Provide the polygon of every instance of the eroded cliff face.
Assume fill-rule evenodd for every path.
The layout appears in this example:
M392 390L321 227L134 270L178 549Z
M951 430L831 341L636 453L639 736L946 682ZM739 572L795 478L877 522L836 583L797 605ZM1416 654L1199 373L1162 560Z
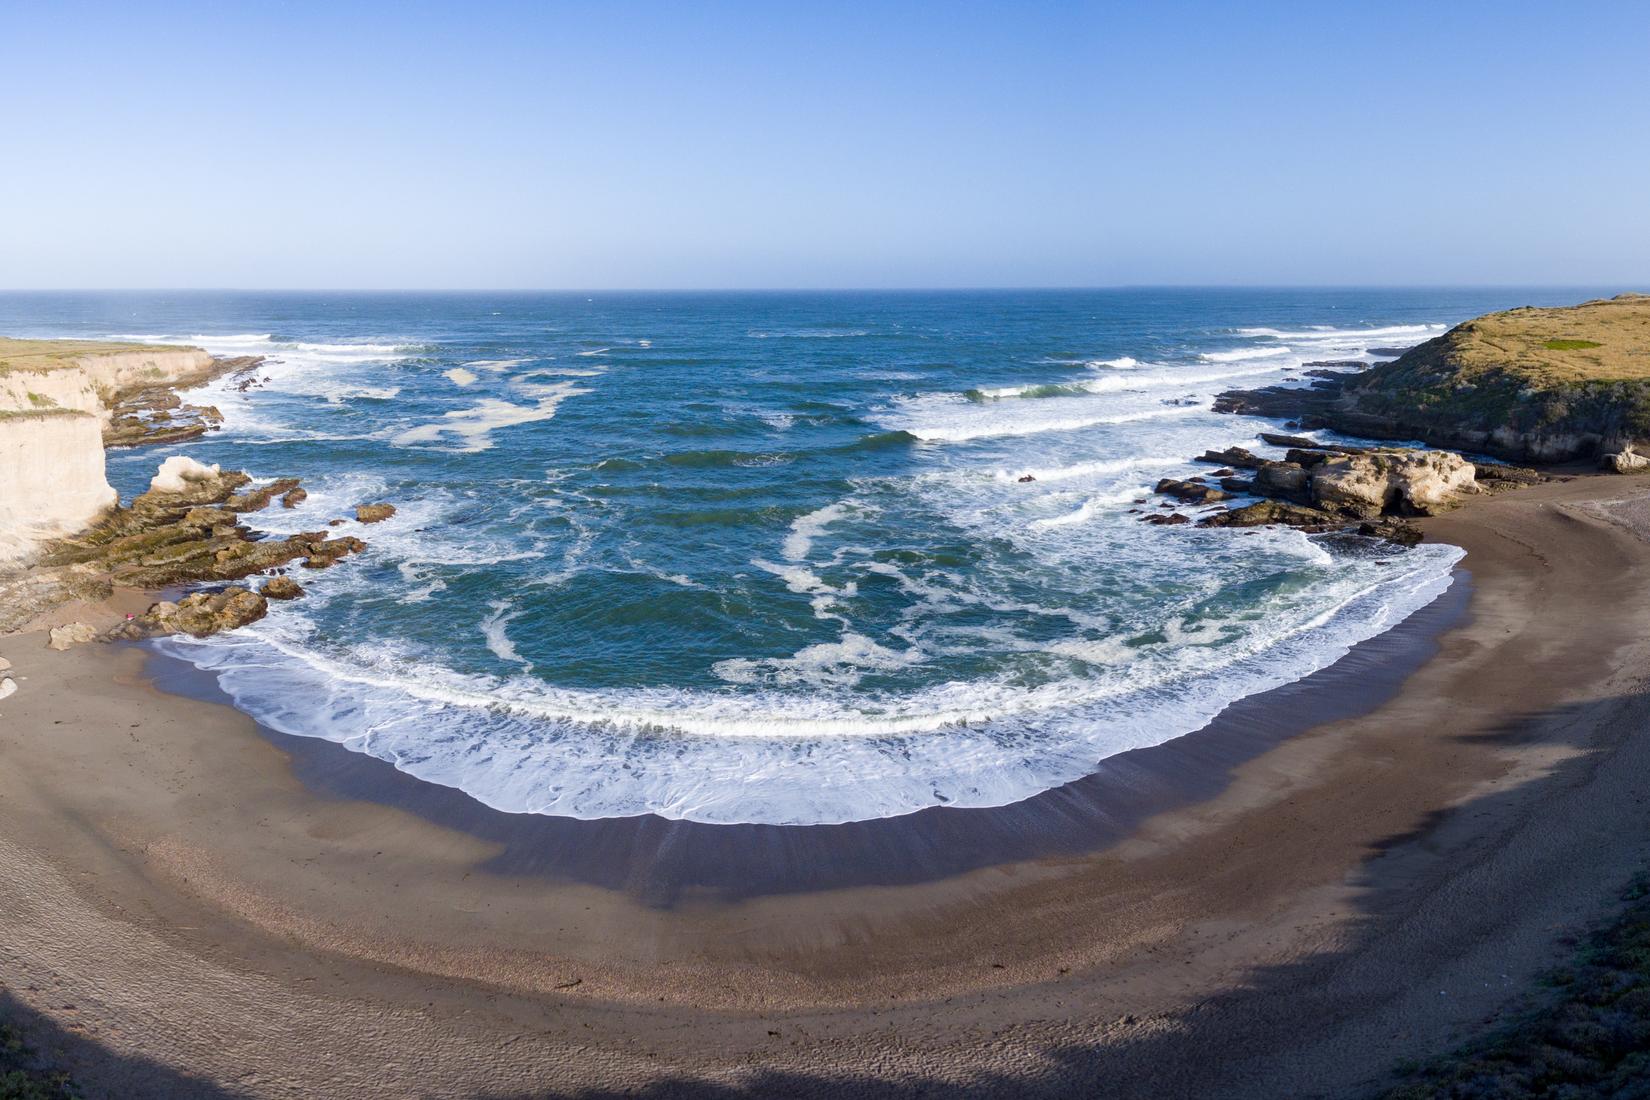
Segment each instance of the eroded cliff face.
M216 362L207 352L192 348L153 348L73 342L0 340L0 570L24 565L42 541L81 531L101 519L117 502L105 473L103 434L112 404L127 390L160 385L185 386L206 380L216 374Z

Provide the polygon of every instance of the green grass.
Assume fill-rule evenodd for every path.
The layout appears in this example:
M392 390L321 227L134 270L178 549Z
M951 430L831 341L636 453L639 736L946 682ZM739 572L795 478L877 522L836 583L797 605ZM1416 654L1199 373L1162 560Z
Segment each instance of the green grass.
M1481 316L1407 352L1392 364L1370 370L1369 378L1427 376L1454 387L1478 381L1487 374L1501 374L1537 386L1606 381L1640 381L1650 379L1650 295L1626 294L1555 309L1526 307Z

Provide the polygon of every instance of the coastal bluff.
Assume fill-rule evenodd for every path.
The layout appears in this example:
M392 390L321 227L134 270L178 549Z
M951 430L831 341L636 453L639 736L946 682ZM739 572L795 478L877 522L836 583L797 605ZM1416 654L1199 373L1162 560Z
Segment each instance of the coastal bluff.
M104 438L120 405L135 394L155 389L194 385L234 368L194 347L51 340L0 339L0 566L21 564L45 541L88 528L115 507L116 493L105 477Z
M1307 429L1325 428L1364 438L1411 440L1515 461L1549 463L1593 459L1619 471L1649 466L1650 448L1650 294L1626 294L1559 308L1524 307L1475 318L1386 362L1354 374L1321 378L1311 386L1227 392L1217 400L1215 410L1291 418Z

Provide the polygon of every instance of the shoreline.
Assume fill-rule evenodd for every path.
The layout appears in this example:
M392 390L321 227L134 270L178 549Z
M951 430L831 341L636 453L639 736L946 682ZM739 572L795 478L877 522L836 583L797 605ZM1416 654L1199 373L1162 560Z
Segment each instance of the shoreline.
M1650 606L1650 510L1640 503L1603 516L1595 501L1645 495L1638 481L1585 477L1470 502L1458 512L1421 522L1429 537L1467 547L1474 583L1468 614L1443 628L1431 656L1367 714L1342 714L1225 762L1231 781L1128 823L1127 837L1099 850L1042 854L923 880L727 898L684 888L666 911L626 891L555 880L504 859L510 844L340 790L318 795L301 781L304 751L293 760L237 711L152 689L139 652L45 654L39 635L4 642L28 684L0 710L0 853L15 873L0 897L11 940L0 948L0 983L91 1090L276 1096L347 1087L359 1095L633 1087L694 1081L801 1095L866 1095L899 1081L990 1081L1031 1094L1065 1095L1104 1077L1124 1096L1336 1094L1494 1014L1554 952L1566 928L1593 917L1646 851L1640 730L1650 713L1638 627ZM1195 1065L1169 1055L1191 1040L1204 1055Z
M1438 638L1463 618L1473 589L1469 571L1458 566L1446 591L1392 628L1356 644L1339 660L1294 682L1234 700L1205 726L1169 741L1107 757L1089 775L1006 806L978 808L932 807L899 816L839 824L791 825L701 823L652 815L590 820L494 810L462 790L419 779L385 761L322 738L285 734L251 719L259 734L286 755L295 776L317 797L363 801L410 812L429 822L502 847L482 868L496 874L540 876L621 891L651 906L668 908L684 895L720 901L864 886L913 885L1012 862L1091 854L1121 841L1149 817L1216 796L1227 786L1234 768L1316 725L1370 713L1397 694L1403 681L1438 651ZM236 709L213 675L180 658L145 649L145 675L160 692Z

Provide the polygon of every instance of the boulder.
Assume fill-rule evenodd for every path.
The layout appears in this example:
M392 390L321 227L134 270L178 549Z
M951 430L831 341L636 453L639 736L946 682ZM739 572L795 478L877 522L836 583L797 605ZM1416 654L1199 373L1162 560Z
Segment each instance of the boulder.
M1166 514L1152 514L1144 517L1143 522L1155 525L1178 525L1190 523L1190 518L1177 512Z
M62 626L51 628L49 632L48 648L59 651L65 651L76 645L86 643L96 639L98 632L92 625L82 622L75 622Z
M260 590L261 594L268 599L285 600L295 599L304 595L305 590L297 582L286 576L278 576L270 579L264 583Z
M295 487L281 496L280 501L283 508L292 508L306 499L308 495L306 490L301 487Z
M1606 454L1601 458L1600 467L1618 474L1638 473L1650 468L1650 459L1638 454L1629 448L1619 452Z
M1460 494L1478 492L1473 464L1451 451L1391 450L1332 458L1314 468L1310 483L1310 503L1319 508L1355 518L1372 519L1383 514L1421 516L1437 514L1458 505Z
M1176 497L1182 500L1197 502L1215 502L1230 499L1232 495L1204 484L1166 478L1159 481L1155 487L1156 492Z
M396 513L396 506L386 503L372 503L358 506L356 510L356 521L364 524L380 522L388 519Z
M4 699L15 693L17 689L17 685L10 676L0 678L0 699Z

